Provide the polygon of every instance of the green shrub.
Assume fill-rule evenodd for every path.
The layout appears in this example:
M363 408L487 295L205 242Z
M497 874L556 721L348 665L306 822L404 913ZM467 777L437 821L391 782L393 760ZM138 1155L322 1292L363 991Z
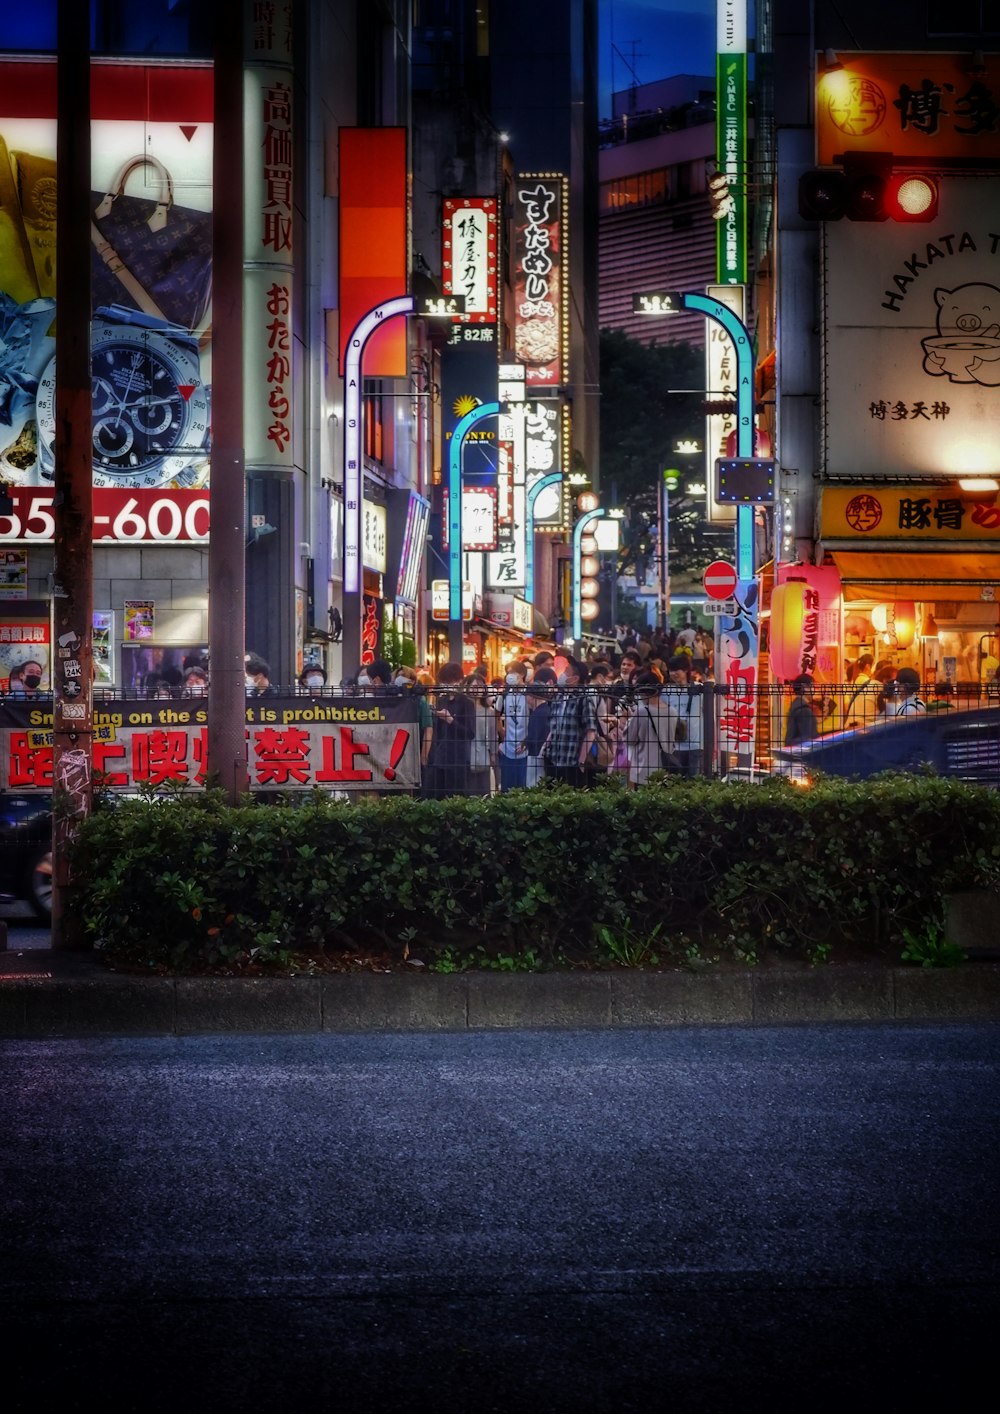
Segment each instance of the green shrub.
M301 802L226 806L215 792L167 801L127 801L86 821L72 859L82 909L94 941L112 958L179 969L286 960L292 951L409 945L443 957L520 958L533 967L613 958L620 940L654 942L659 960L690 958L706 946L749 961L774 948L815 960L836 936L897 939L940 913L949 892L1000 885L1000 794L934 777L886 776L859 784L828 779L805 791L780 780L741 785L701 780L659 780L637 791L545 788L482 799L333 801L318 794Z

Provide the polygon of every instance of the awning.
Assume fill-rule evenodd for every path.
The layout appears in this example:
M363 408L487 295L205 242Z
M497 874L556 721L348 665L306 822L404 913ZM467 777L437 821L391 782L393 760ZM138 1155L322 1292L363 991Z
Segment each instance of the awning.
M932 601L938 598L956 601L980 601L984 586L1000 586L1000 551L976 546L948 552L882 550L871 547L864 550L837 548L826 543L824 549L831 552L841 574L845 601L852 602L898 598Z

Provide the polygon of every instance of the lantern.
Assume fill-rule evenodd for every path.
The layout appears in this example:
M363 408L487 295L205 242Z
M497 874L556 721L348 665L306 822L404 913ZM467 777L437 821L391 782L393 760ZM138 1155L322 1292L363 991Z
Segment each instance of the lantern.
M910 647L914 640L916 632L916 620L915 605L913 601L898 601L894 603L882 603L874 606L871 616L873 628L880 634L885 645L902 649Z
M805 621L807 584L799 580L791 580L775 587L772 593L771 604L769 662L771 671L775 679L794 679L802 672L801 662L803 631Z
M593 576L598 574L600 570L600 562L597 556L591 555L585 555L581 557L580 570L581 574L585 576Z
M600 503L599 497L593 492L582 492L576 499L576 503L578 510L582 513L586 513L597 509Z
M596 599L582 599L580 607L580 616L583 621L588 622L595 620L598 616L600 612L600 605Z
M600 585L598 579L593 577L586 577L581 580L580 589L581 596L584 600L597 598L600 593Z
M580 549L582 555L596 555L598 551L598 542L594 535L584 533L580 539Z

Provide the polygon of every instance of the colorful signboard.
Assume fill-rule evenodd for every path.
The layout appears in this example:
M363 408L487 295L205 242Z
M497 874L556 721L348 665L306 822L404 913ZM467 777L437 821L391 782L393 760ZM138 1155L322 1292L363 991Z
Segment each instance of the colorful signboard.
M464 313L455 316L456 322L481 324L495 322L497 315L497 202L495 197L448 197L442 201L442 285L445 295L460 295L465 299Z
M866 542L900 541L900 550L907 544L954 542L1000 544L1000 497L994 492L963 491L958 485L944 486L916 482L911 484L834 486L829 485L823 488L821 515L821 535L824 540L854 540L861 547Z
M996 470L996 426L1000 400L1000 274L996 269L995 198L992 178L940 177L940 220L933 227L885 222L876 227L844 220L824 227L826 267L824 405L826 415L825 468L829 474L851 478L994 474Z
M568 206L566 178L558 173L523 174L515 183L514 218L514 341L517 360L525 366L527 386L557 386L565 382L568 351Z
M407 222L408 218L406 129L401 127L365 128L339 128L339 214L340 370L343 375L346 344L354 329L372 308L406 293L409 287ZM406 326L404 320L392 320L373 334L365 347L364 370L367 377L405 377L408 373Z
M470 552L494 550L497 544L497 489L489 486L466 487L462 491L462 525L463 549Z
M94 404L93 455L95 489L116 494L155 491L159 500L177 507L183 539L184 493L207 490L209 475L209 394L211 380L212 198L212 74L210 66L95 63L92 67L92 247ZM0 476L17 490L39 490L17 500L15 518L0 522L0 538L48 539L55 438L56 62L0 62L0 377L10 393L0 403ZM107 527L118 512L99 507ZM97 538L117 538L113 531L97 530Z
M407 699L362 696L347 698L276 697L246 704L248 765L251 788L265 790L415 790L420 780L417 704ZM132 791L139 787L197 788L204 786L210 705L207 699L124 701L94 707L94 767L110 790ZM52 704L6 699L0 706L0 789L52 790Z
M958 47L951 53L908 53L843 51L837 55L841 67L828 71L822 53L817 56L816 148L819 165L839 164L846 152L890 152L896 164L919 165L995 163L1000 154L998 103L1000 96L1000 58L995 53L979 56L974 67L971 50Z
M727 177L728 198L723 216L717 222L716 276L720 284L745 284L747 279L747 116L746 108L747 74L746 0L717 0L717 45L716 68L717 145L716 170Z

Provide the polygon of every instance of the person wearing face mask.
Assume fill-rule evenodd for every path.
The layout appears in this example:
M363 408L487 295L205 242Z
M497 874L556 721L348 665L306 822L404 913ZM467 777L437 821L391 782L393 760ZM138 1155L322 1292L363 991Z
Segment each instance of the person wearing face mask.
M298 678L299 693L314 694L320 693L325 689L327 680L325 670L319 665L313 664L306 667Z
M27 659L16 672L12 671L10 677L10 688L9 695L16 699L32 699L40 695L43 672L43 665L34 659Z
M527 756L526 735L529 711L525 690L527 674L527 664L518 660L508 665L505 678L505 691L500 705L503 716L503 736L498 753L500 788L501 792L526 786L527 773Z
M578 660L568 659L566 668L559 674L558 683L561 690L551 708L549 735L544 748L548 774L576 788L587 785L586 764L598 731L597 710L593 693L581 689L587 672Z
M276 696L276 690L271 683L270 676L271 670L268 664L258 655L254 653L248 653L245 660L246 684L247 695L253 697Z
M432 708L427 696L425 684L421 682L416 671L410 667L403 665L396 669L393 686L402 694L412 694L417 701L418 711L418 728L420 744L420 759L422 769L427 767L432 744L434 719Z
M207 696L208 688L208 677L202 668L193 667L188 670L185 676L182 696L186 698L201 697Z

